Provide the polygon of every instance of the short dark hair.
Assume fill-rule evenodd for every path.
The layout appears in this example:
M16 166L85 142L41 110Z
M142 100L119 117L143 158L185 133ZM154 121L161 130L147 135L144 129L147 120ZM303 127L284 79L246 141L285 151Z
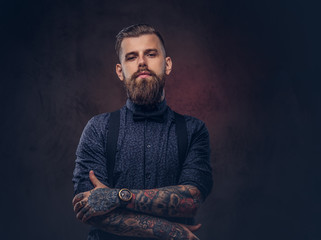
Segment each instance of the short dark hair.
M124 38L131 37L138 37L142 35L149 34L155 34L160 40L163 46L165 52L165 44L163 39L161 35L156 29L151 26L147 24L134 24L136 25L132 25L123 29L116 35L116 39L115 48L117 56L120 57L120 52L121 44Z

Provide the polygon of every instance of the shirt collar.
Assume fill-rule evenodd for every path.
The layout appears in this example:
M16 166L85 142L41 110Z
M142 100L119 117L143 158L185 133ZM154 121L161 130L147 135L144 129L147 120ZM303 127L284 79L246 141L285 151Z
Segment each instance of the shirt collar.
M127 99L126 103L126 107L130 110L135 113L153 114L162 113L160 112L165 112L167 108L168 107L165 99L159 103L152 109L144 105L139 105L134 103L129 99Z

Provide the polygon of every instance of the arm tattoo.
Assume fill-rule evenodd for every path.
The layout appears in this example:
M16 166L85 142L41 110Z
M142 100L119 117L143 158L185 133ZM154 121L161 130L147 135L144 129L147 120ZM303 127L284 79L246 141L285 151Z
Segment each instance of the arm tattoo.
M117 195L119 190L117 189L99 188L92 191L88 199L88 205L92 207L95 212L102 212L107 211L113 208L119 204L119 199Z
M171 186L162 188L145 190L132 190L134 196L131 204L127 205L127 208L135 211L164 217L191 217L195 216L197 210L200 204L201 200L201 194L197 188L193 186L189 185L180 185L176 186Z
M158 218L153 216L136 213L122 209L117 209L112 212L102 216L95 217L89 220L88 223L97 227L107 232L122 236L143 237L151 238L164 239L171 239L175 240L182 239L193 239L194 235L187 229L181 225L177 223L173 223L161 218Z

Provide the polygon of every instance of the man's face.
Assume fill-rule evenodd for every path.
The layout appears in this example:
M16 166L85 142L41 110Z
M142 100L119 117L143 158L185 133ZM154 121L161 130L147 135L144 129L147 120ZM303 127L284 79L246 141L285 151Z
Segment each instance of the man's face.
M116 64L116 72L120 80L123 81L129 98L135 103L141 105L153 105L162 100L163 89L165 85L165 75L169 74L171 70L172 64L170 57L165 57L165 52L159 38L154 34L147 34L137 37L124 38L121 44L120 55L120 64Z

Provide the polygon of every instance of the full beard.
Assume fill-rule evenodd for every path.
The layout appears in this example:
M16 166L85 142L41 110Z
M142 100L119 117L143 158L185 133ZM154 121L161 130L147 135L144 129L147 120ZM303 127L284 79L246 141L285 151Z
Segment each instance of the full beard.
M125 79L125 90L126 88L128 98L134 103L140 105L144 105L152 108L161 101L165 84L165 74L161 77L157 76L153 71L146 69L141 69L132 75L130 79ZM137 77L141 71L148 71L150 75L150 79L143 78L138 80Z

